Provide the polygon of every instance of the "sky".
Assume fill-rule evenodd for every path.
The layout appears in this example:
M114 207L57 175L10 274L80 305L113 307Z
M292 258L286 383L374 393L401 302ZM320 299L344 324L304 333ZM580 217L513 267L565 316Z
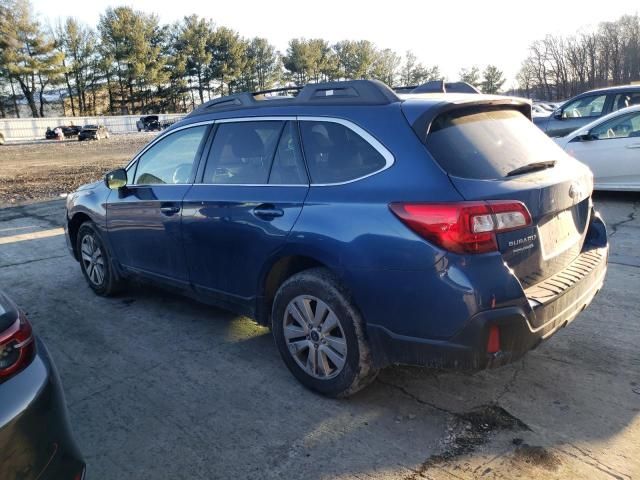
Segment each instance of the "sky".
M636 0L617 0L606 2L590 0L535 0L531 2L495 0L472 1L466 0L382 2L373 0L368 1L328 0L309 2L237 0L233 1L161 0L113 1L109 0L73 1L31 0L35 10L43 24L55 24L58 18L73 17L95 27L101 13L109 6L127 5L139 10L157 14L162 22L169 23L193 13L213 19L216 24L233 28L245 37L263 36L284 53L289 39L298 37L326 39L330 41L368 39L381 48L390 48L401 54L411 49L424 65L438 65L449 80L456 80L461 68L476 65L482 68L488 64L496 64L508 80L504 87L511 87L531 42L550 34L569 35L594 28L599 22L615 20L624 14L640 14L640 3Z

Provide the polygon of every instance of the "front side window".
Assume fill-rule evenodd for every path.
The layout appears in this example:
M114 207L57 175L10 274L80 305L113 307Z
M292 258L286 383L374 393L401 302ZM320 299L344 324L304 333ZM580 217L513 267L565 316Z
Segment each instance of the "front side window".
M590 96L581 98L569 103L562 111L562 118L572 118L595 117L600 116L603 111L606 99L606 95L600 95L596 96Z
M640 105L640 92L627 92L615 96L613 104L612 111L616 111L625 108L636 105Z
M134 181L135 185L183 184L189 182L199 149L208 126L204 125L181 130L168 135L156 143L150 148L138 159Z
M271 166L285 121L242 121L241 122L221 123L218 127L208 157L203 179L204 184L267 184Z
M312 182L318 184L345 182L369 175L385 167L386 161L382 154L356 132L341 124L327 121L300 121L300 127L304 152Z
M626 138L633 137L640 137L640 111L632 114L622 116L603 123L593 128L590 132L591 136L598 139Z

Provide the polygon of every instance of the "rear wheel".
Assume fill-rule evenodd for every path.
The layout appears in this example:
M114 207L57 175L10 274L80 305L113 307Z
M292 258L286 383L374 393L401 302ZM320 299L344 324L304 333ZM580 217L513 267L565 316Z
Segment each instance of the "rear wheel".
M77 239L77 246L81 269L86 280L94 292L103 296L109 296L118 292L122 285L122 279L120 279L114 270L110 255L104 244L98 231L92 222L86 222L79 227Z
M362 319L345 290L334 275L324 268L316 268L298 273L285 281L278 291L274 301L272 320L272 330L277 345L284 362L296 378L306 387L328 396L345 398L363 388L376 378L377 370L373 368L369 347L364 335Z

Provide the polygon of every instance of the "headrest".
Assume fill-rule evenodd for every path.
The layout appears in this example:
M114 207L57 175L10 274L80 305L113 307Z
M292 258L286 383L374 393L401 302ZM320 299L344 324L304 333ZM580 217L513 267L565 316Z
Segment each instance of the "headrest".
M242 131L240 130L233 133L230 142L232 146L232 151L235 157L246 158L260 157L264 155L264 143L258 134L254 130Z

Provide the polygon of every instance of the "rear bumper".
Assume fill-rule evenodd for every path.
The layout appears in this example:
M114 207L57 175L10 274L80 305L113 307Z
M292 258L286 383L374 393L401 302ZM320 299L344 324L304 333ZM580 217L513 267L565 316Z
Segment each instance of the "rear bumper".
M0 479L35 478L39 480L74 480L83 476L85 465L72 436L59 377L43 343L38 340L35 358L27 368L12 378L0 385Z
M562 282L554 277L525 291L527 302L524 306L512 306L480 312L467 321L461 329L448 340L434 340L398 335L381 326L369 325L367 331L376 366L381 367L391 364L409 364L448 369L477 370L504 365L519 359L557 331L574 320L579 313L587 307L602 287L607 269L608 246L585 251L569 267L558 274L564 277ZM487 353L487 344L490 327L499 326L500 336L500 351L494 354Z

